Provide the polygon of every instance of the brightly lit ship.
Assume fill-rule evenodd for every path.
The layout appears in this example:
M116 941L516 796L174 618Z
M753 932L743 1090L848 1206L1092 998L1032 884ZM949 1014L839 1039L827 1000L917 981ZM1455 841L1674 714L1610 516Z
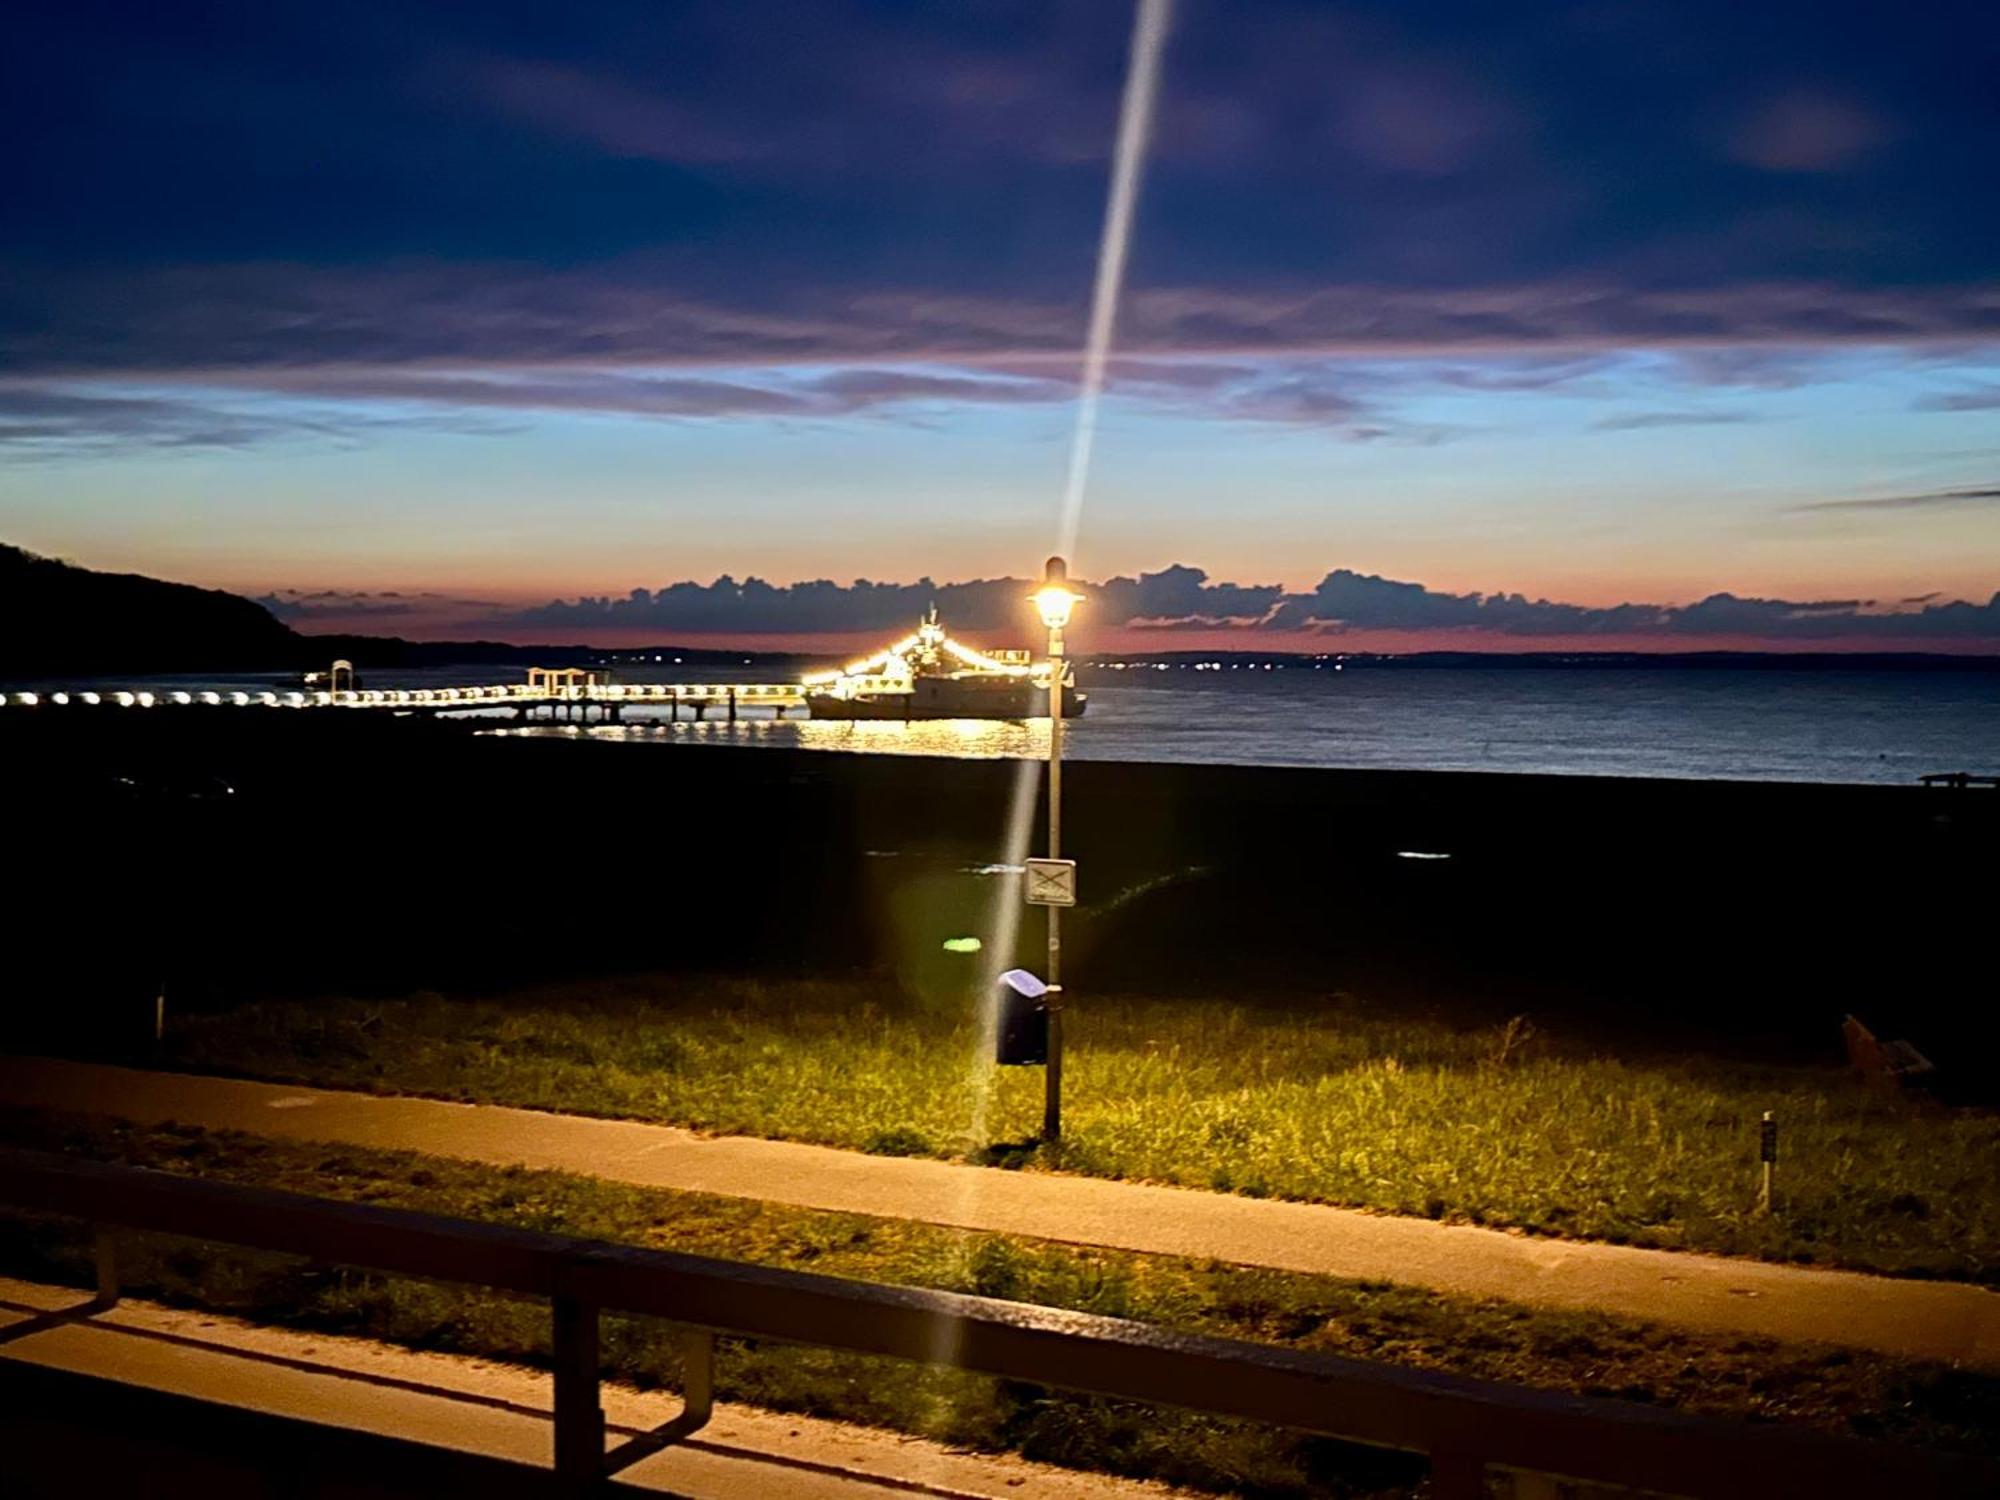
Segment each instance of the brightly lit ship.
M1049 664L1035 664L1027 650L978 651L952 639L939 622L933 606L915 632L873 656L838 670L807 675L801 683L812 717L835 719L1023 719L1048 715ZM1082 715L1088 702L1065 663L1062 700L1064 718Z

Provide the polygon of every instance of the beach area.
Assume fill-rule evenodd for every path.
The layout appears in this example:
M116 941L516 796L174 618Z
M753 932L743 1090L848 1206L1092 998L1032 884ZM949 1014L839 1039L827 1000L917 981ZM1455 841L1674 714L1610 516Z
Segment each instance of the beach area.
M955 1003L1013 954L991 948L1017 877L1005 845L1016 798L1039 796L1039 775L1015 762L688 744L667 755L632 743L479 735L458 724L343 716L158 709L149 714L11 716L5 735L23 787L6 841L24 888L11 956L18 1026L98 1025L101 1008L147 1018L162 987L177 1012L272 996L392 994L651 971L865 980L927 1003ZM1081 899L1069 936L1070 979L1079 991L1199 994L1231 1001L1353 993L1486 1023L1524 1012L1602 1037L1794 1057L1835 1056L1843 1016L1856 1013L1882 1035L1911 1036L1959 1086L1981 1094L1992 1082L1996 1026L1979 1003L1985 897L2000 800L1980 789L1083 762L1069 768L1065 844L1081 866ZM1041 943L1038 918L1011 924L1021 958ZM977 956L944 948L962 937L982 939Z

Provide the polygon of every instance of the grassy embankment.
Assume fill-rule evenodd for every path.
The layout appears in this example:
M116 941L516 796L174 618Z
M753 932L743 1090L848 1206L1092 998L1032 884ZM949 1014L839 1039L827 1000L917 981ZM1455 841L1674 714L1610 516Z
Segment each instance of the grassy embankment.
M1180 1329L1839 1432L1988 1452L2000 1438L2000 1379L1828 1348L1689 1333L1619 1319L1441 1297L1404 1288L1069 1246L699 1195L638 1189L563 1174L467 1165L420 1156L14 1113L0 1115L0 1140L232 1181L869 1280L973 1292L1161 1323ZM717 1374L725 1398L873 1424L1070 1465L1260 1494L1409 1494L1421 1471L1416 1461L1234 1423L1090 1400L1054 1400L1035 1387L817 1350L726 1342ZM179 1240L140 1239L121 1250L122 1270L133 1293L269 1321L532 1364L547 1362L547 1313L534 1304ZM0 1217L0 1270L89 1284L88 1250L80 1225ZM619 1319L607 1323L606 1370L643 1387L677 1383L674 1349L658 1324Z
M1555 1039L1371 1011L1347 1001L1278 1007L1090 997L1069 1011L1064 1167L1075 1172L1350 1205L1569 1236L1990 1281L2000 1277L2000 1117L1881 1099L1835 1069L1743 1065L1690 1057L1618 1059ZM1040 1069L991 1069L971 1021L886 1003L863 985L627 979L486 999L276 1002L174 1022L162 1060L166 1066L643 1119L888 1153L1024 1163L1040 1117ZM1754 1214L1758 1117L1768 1108L1782 1123L1777 1215Z

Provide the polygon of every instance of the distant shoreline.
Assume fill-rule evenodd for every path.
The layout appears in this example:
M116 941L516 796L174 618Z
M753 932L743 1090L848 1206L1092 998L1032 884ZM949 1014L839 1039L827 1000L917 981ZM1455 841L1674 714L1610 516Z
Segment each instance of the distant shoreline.
M1096 654L1079 658L1088 666L1110 667L1117 663L1178 666L1212 661L1230 665L1271 662L1340 665L1345 668L1482 668L1505 669L1630 668L1636 669L1707 668L1726 670L1835 670L2000 671L2000 655L1972 656L1930 652L1751 652L1747 651L1655 652L1424 652L1407 654L1187 651L1126 654Z
M1223 669L1282 665L1286 668L1358 670L1686 670L1828 672L2000 673L2000 654L1975 656L1918 652L1430 652L1398 654L1242 650L1079 654L1075 661L1092 672L1115 672L1136 667L1192 669L1212 663ZM353 659L363 673L475 668L586 665L610 671L664 664L740 669L749 665L785 676L799 674L838 658L826 655L669 646L608 652L581 646L517 646L488 642L394 642L399 649L382 656L359 650L353 637L326 640L325 660ZM253 667L194 664L181 669L30 671L0 672L0 690L78 687L113 680L139 687L152 680L183 682L203 677L277 679L298 675L296 662Z
M1115 669L1119 665L1193 666L1198 663L1340 664L1348 668L1442 668L1548 669L1557 668L1710 668L1730 670L1835 670L2000 671L2000 653L1976 655L1943 652L1765 651L1436 651L1396 653L1238 649L1078 653L1075 659L1083 666ZM491 642L396 642L398 659L377 665L439 667L452 665L551 664L556 658L610 667L656 665L663 659L684 664L794 666L801 669L837 658L840 653L780 652L665 644L635 648L596 648L574 644L517 646ZM357 644L352 638L328 638L326 646L352 648Z

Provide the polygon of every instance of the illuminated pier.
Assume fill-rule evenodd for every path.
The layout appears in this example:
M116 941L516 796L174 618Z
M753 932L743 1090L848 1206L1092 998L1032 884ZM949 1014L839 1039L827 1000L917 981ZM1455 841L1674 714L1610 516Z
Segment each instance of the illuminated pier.
M0 705L11 711L20 708L175 708L210 707L366 710L426 715L513 710L518 718L546 712L550 717L584 719L594 712L606 720L616 720L625 708L635 706L670 707L677 719L684 705L696 720L718 708L734 719L739 708L769 708L780 712L806 706L805 690L798 684L613 684L594 681L576 686L504 685L395 689L217 691L98 690L0 694Z
M848 717L863 705L878 717L925 716L924 689L953 688L972 706L967 717L1028 717L1032 714L994 711L1003 701L991 691L1018 685L1023 692L1046 693L1048 664L1031 662L1027 651L981 652L950 638L932 612L913 633L842 669L809 674L796 683L611 683L598 668L528 668L526 683L367 690L359 686L351 663L342 660L298 689L240 690L98 689L0 693L0 709L250 708L348 710L430 716L511 711L521 721L538 716L576 722L618 722L628 708L668 709L673 719L718 716L734 721L743 709L769 711L778 718L795 709Z

